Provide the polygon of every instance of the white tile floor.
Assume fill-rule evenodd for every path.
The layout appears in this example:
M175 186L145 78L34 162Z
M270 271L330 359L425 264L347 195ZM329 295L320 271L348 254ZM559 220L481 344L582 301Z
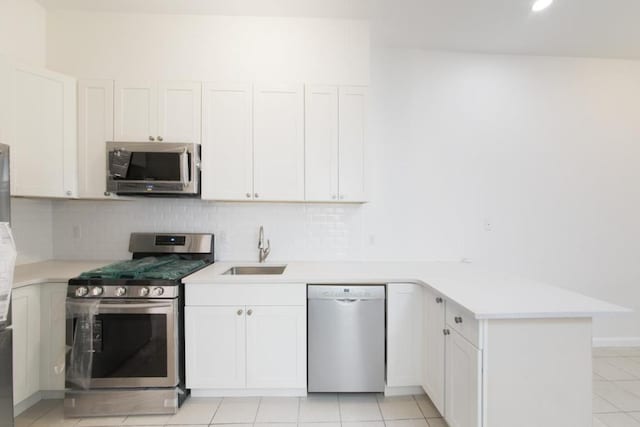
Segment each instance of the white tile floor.
M201 426L214 425L218 427L447 427L445 422L426 395L386 398L381 395L369 394L316 394L303 398L190 398L175 416L152 416L69 419L63 417L62 402L58 400L41 401L16 419L16 427L109 426ZM640 348L600 348L594 350L593 427L640 427Z
M16 423L16 427L38 426L176 426L208 426L225 427L230 424L234 427L439 427L446 426L432 403L425 395L387 398L381 395L371 394L312 394L305 398L266 397L262 398L191 398L183 405L178 414L171 416L142 416L72 419L65 419L63 415L62 402L58 400L42 401L18 417Z

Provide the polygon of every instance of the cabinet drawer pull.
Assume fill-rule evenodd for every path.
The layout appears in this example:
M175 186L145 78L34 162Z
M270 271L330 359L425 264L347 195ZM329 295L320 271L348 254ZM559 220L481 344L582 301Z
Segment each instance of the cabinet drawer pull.
M253 312L252 309L250 309L247 311L247 315L250 316L251 316Z
M157 139L160 143L161 142L163 141L163 138L160 136L158 136Z
M435 299L436 303L440 304L443 303L443 299L440 297L438 297Z
M149 136L149 141L153 142L154 140L155 142L155 138L153 136Z
M463 318L458 316L454 318L455 323L459 324L463 323Z
M237 312L237 315L240 316L243 314L243 310L241 309L240 308Z
M246 193L246 198L251 198L251 193Z
M450 335L450 330L448 329L444 329L443 332L444 335L446 336Z

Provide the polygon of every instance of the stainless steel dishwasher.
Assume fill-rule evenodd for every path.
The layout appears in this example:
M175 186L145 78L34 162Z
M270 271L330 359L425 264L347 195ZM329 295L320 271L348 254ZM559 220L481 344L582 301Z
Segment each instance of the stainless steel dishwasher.
M308 392L384 392L385 380L385 304L386 294L384 285L313 285L308 287Z

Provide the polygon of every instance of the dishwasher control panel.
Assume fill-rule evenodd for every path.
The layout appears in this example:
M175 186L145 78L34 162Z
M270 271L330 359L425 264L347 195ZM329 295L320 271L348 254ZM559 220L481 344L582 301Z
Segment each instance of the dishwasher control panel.
M385 285L310 285L308 288L308 298L311 299L385 299Z

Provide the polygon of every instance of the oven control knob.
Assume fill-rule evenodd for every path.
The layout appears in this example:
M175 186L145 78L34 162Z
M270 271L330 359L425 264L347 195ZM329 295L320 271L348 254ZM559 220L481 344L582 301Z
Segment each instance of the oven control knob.
M158 297L163 295L164 293L164 289L160 287L157 287L153 289L152 294L153 296Z
M115 295L119 297L122 296L124 296L126 293L126 288L124 287L117 287L115 291Z
M93 287L91 291L92 296L99 296L103 294L103 288L99 286L95 286L97 287Z
M139 296L144 297L148 296L150 292L150 291L148 287L141 287L139 291Z
M85 286L81 286L75 289L75 296L78 297L83 297L87 295L89 291L87 287Z

